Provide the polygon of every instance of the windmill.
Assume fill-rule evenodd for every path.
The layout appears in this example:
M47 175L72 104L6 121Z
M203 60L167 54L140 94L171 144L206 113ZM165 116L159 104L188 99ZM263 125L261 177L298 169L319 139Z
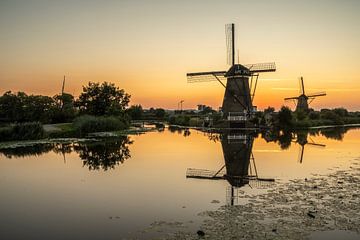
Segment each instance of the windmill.
M315 143L315 141L310 137L309 136L310 141L308 141L308 133L304 132L305 133L297 133L296 136L296 140L292 141L300 145L299 153L298 158L298 162L301 163L303 162L304 151L305 149L305 145L309 145L310 146L323 148L327 146L323 144Z
M220 136L220 139L223 151L225 163L223 166L216 171L201 169L188 168L186 174L186 178L192 178L212 180L227 180L231 186L228 196L228 202L232 205L234 205L234 201L236 197L235 191L244 185L255 186L262 186L268 185L275 180L271 178L259 178L252 149L254 139L254 135L243 133L227 133ZM210 140L216 140L213 135L210 135Z
M304 85L303 77L300 77L299 81L300 85L300 95L297 97L290 97L283 99L286 101L287 101L291 100L296 101L296 111L302 110L303 111L308 111L309 109L309 105L316 97L325 96L326 96L326 94L325 92L315 93L307 95L306 96Z
M275 63L268 63L248 64L242 65L238 63L235 63L235 24L227 24L225 28L226 36L227 50L228 64L232 66L226 71L217 71L205 72L187 73L187 79L189 83L213 81L218 81L225 89L225 91L222 106L223 118L228 121L230 126L239 124L235 123L243 123L240 125L244 126L246 122L251 119L257 109L253 107L253 102L255 95L259 73L264 72L272 72L276 71Z

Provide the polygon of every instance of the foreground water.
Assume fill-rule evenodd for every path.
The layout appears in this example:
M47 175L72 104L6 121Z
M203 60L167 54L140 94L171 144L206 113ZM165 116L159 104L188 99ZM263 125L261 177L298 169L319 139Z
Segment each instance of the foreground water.
M263 178L274 179L278 182L286 182L293 179L302 179L350 167L350 160L360 156L360 131L356 129L348 130L341 129L336 131L327 130L316 134L302 133L297 135L247 134L207 134L196 130L151 132L140 135L134 135L114 140L89 143L57 144L46 144L25 148L1 149L0 162L0 239L101 239L150 238L166 234L173 226L192 230L196 230L202 220L197 214L202 211L215 210L222 205L241 204L241 195L262 191L267 187L271 188L271 183L258 180ZM227 173L230 177L222 180L198 179L186 178L187 168L210 170L216 172L226 164L221 173ZM245 174L252 175L253 178L240 181L231 177ZM152 227L158 225L165 227L160 230ZM204 172L197 172L203 177Z

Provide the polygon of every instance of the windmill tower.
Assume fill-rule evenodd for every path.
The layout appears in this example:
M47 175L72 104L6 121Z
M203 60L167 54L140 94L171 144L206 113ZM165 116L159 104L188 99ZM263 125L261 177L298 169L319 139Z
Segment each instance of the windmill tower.
M218 81L225 89L225 91L222 106L223 118L229 122L231 127L233 123L243 123L242 126L252 118L256 109L253 105L259 72L272 72L276 71L275 63L269 63L249 64L243 65L235 62L235 24L226 24L226 34L227 50L228 62L231 66L228 71L215 71L207 72L187 73L187 79L189 83L197 82ZM225 79L227 83L224 83Z
M305 92L303 77L300 77L299 84L300 82L300 95L296 97L292 97L284 98L285 101L289 101L291 100L296 101L296 111L302 110L303 111L308 111L309 109L309 105L316 97L325 96L326 96L326 93L324 92L317 93L306 95Z

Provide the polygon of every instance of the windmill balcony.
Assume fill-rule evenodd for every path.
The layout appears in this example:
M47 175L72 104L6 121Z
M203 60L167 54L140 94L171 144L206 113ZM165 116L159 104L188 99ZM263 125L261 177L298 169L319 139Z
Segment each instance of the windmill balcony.
M247 121L248 119L246 115L246 112L229 112L228 115L227 120L230 121Z

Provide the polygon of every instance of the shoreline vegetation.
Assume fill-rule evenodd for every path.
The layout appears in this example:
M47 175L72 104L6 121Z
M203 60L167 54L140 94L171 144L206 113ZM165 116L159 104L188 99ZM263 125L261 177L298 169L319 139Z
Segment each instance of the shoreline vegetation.
M69 93L63 93L52 97L39 95L28 95L23 92L14 93L9 91L0 96L0 141L32 140L58 138L68 138L92 136L113 136L148 131L143 125L152 124L157 128L162 128L167 124L174 127L187 128L195 128L210 131L228 130L227 123L219 112L206 105L198 105L198 110L167 110L160 108L143 109L141 105L129 105L131 96L123 90L108 82L99 83L89 82L84 88L77 100ZM269 107L263 111L257 111L251 121L251 129L278 131L294 131L321 128L336 127L359 126L360 122L360 112L350 112L343 108L313 110L292 112L288 107L283 106L277 113L274 108Z

